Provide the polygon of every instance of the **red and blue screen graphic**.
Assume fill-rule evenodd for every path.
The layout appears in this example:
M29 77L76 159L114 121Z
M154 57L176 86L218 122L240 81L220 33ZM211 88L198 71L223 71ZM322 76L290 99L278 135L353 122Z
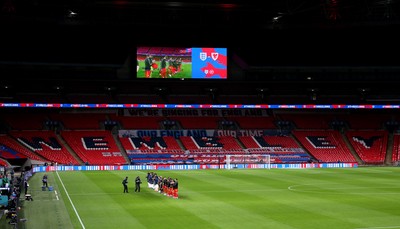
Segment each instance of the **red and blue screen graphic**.
M192 54L192 78L197 79L227 79L227 48L207 48L201 47L203 48L191 48Z

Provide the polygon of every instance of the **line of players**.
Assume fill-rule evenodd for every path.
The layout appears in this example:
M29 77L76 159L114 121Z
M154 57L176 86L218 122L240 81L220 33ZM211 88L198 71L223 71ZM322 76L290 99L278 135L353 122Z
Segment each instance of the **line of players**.
M149 55L147 55L144 61L145 78L151 78L151 75L153 71L159 69L159 74L161 78L167 78L167 73L169 78L170 77L171 77L182 70L181 68L182 62L182 58L174 58L166 56L162 57L160 61L160 65L159 67L154 58L150 53ZM137 71L139 70L138 68Z
M163 195L177 199L178 197L178 179L176 178L174 179L170 177L164 177L157 175L157 173L152 172L148 172L146 177L148 185L148 187L159 193L163 194Z

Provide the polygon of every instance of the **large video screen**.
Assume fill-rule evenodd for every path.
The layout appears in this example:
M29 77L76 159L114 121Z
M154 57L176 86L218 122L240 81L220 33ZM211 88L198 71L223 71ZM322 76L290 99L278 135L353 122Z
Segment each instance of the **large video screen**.
M153 79L227 79L227 48L194 47L146 47L142 46L137 48L137 53L136 78Z

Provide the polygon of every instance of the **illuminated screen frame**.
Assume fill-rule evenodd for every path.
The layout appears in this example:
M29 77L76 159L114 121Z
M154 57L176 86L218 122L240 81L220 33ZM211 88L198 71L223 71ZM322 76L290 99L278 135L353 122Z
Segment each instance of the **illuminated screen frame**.
M136 52L136 79L179 79L216 80L224 80L228 79L228 48L210 47L156 47L138 46Z

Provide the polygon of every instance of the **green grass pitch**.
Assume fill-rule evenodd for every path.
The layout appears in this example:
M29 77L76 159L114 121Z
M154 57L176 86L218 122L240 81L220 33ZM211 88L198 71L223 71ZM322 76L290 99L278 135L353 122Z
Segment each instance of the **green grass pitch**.
M97 171L48 173L50 185L54 186L54 191L41 191L41 173L35 174L30 181L30 191L35 201L23 201L24 216L29 220L24 223L25 228L67 228L103 229L110 228L231 228L249 229L257 228L292 229L296 228L335 229L377 229L400 228L400 167L362 167L357 168L314 169L228 170L154 171L163 176L168 176L179 179L179 199L173 199L162 195L148 188L145 179L147 171ZM134 178L138 175L143 179L142 190L139 194L134 192ZM123 193L122 180L125 176L129 176L129 193Z
M166 79L181 79L186 78L184 79L192 78L192 63L187 63L183 62L182 65L182 70L174 75L171 76ZM136 77L139 78L145 78L144 66L144 62L140 60L139 65L140 67L138 72L136 73ZM158 70L154 70L151 75L151 79L156 79L160 78L161 80L161 76L159 74L159 70L157 69Z

